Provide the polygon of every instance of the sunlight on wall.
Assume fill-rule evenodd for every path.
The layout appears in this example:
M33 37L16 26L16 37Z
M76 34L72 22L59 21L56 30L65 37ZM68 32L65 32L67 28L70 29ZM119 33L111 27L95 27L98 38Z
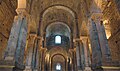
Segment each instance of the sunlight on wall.
M18 0L18 8L26 8L26 0Z
M107 39L109 39L109 38L111 35L110 26L108 20L104 20L103 22L105 29Z

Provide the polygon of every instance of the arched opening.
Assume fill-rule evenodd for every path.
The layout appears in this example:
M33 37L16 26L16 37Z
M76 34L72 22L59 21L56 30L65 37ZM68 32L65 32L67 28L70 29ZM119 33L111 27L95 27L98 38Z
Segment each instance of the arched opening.
M51 57L51 71L66 71L66 58L61 54L55 54L55 55Z
M44 36L44 33L47 25L51 24L51 22L66 22L64 23L68 24L69 28L73 28L71 30L71 33L73 33L73 29L74 27L75 29L75 25L77 21L76 19L77 15L76 17L76 12L70 8L66 6L59 4L55 4L57 5L52 5L48 7L44 10L43 11L41 14L41 20L39 24L40 24L39 27L40 25L40 30L39 28L41 36Z
M70 40L71 35L70 37L71 33L70 29L65 23L61 22L53 22L55 23L51 23L51 24L47 26L46 31L46 45L48 49L51 49L51 47L55 47L58 46L65 47L65 49L68 49L70 47L70 43L71 39Z

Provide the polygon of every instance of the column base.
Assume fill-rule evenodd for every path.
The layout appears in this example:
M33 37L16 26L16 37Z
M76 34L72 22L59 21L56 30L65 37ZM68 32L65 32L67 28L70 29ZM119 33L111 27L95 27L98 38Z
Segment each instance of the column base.
M0 71L23 71L25 69L24 65L19 64L17 63L13 60L0 60Z
M85 67L84 71L92 71L91 68L92 67Z
M2 60L0 60L0 71L13 71L13 69L15 66L15 65L14 61Z
M24 71L32 71L32 70L31 66L26 66Z

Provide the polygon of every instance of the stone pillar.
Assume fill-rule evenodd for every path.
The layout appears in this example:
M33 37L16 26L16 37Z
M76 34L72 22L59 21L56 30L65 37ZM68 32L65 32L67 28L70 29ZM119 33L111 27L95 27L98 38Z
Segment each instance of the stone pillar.
M26 44L27 30L27 21L25 15L26 17L26 12L24 8L20 9L19 7L16 11L17 11L18 16L15 16L14 22L12 27L11 30L10 37L9 35L8 45L6 49L4 58L5 62L2 64L0 62L0 65L5 65L9 65L14 67L14 69L12 68L10 68L16 71L17 70L23 70L25 68L23 64L24 60L24 52ZM7 63L8 61L8 64Z
M37 58L36 56L37 61L37 65L38 71L42 71L42 56L43 50L42 52L43 44L42 45L43 38L39 36L37 37L38 39L38 45Z
M73 57L73 70L76 71L77 71L77 66L76 55L76 50L75 47L72 53Z
M81 63L82 71L84 69L85 65L85 60L84 53L84 49L82 41L80 39L80 46L81 58Z
M111 58L110 56L110 52L107 39L104 26L102 20L102 13L93 13L91 17L92 17L95 22L98 34L99 38L100 48L101 46L102 58L102 62L104 66L104 62L110 62Z
M99 39L96 26L95 22L91 19L89 19L88 27L90 40L92 51L92 67L93 69L99 66L101 66L101 61L102 63L101 59L102 61L102 55L99 42Z
M79 40L80 40L79 38L78 40L74 42L75 44L76 50L76 54L77 66L78 71L82 70L81 62L81 58L80 45L79 41L80 42Z
M72 55L73 49L69 49L69 52L71 56L70 61L70 63L71 71L75 71L73 69L73 56Z
M44 48L43 47L41 51L42 53L42 58L41 56L42 60L41 59L42 63L41 68L42 66L41 71L45 71L45 55L46 49Z
M85 70L83 71L92 71L90 67L89 68L89 64L88 60L89 62L88 55L88 38L86 37L81 37L82 42L84 47L84 51L85 63Z
M40 63L40 58L39 60L40 54L40 43L41 37L36 36L38 37L35 38L33 51L32 58L32 69L35 70L39 70L40 65L39 61Z
M29 37L31 39L28 39L28 46L26 52L27 50L27 54L26 57L27 55L26 60L26 69L23 71L29 71L27 70L32 71L32 66L31 68L32 64L32 57L34 45L35 38L38 36L35 34L30 34Z

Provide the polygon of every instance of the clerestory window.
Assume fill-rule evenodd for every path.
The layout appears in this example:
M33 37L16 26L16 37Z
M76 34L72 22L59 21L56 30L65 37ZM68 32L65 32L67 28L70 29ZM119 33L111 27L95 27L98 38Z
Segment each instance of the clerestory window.
M57 44L61 44L61 36L57 35L56 37L55 35L55 43Z

